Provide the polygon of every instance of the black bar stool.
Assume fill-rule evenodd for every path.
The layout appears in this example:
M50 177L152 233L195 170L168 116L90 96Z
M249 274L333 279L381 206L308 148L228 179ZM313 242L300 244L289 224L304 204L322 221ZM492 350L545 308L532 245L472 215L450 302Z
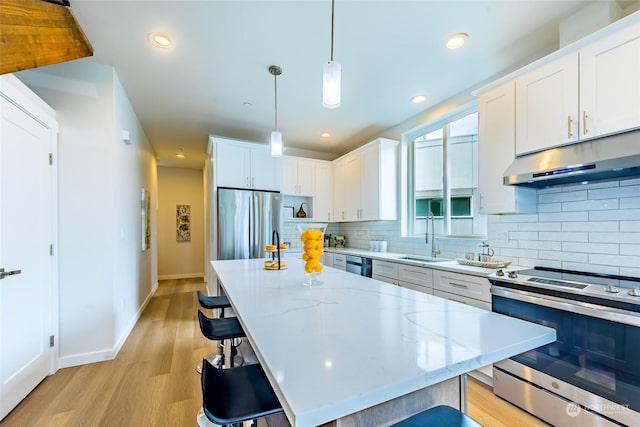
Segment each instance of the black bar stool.
M216 309L220 309L221 311L218 317L222 318L226 316L224 316L224 308L230 308L231 306L227 296L208 296L204 295L201 291L198 291L198 301L202 308L215 310Z
M201 378L203 401L202 411L209 421L221 426L226 426L263 417L284 411L261 366L257 364L227 369L217 369L207 361L203 359L203 370Z
M246 337L245 333L241 326L237 317L221 318L210 318L205 315L198 309L198 318L201 331L205 337L213 341L218 341L222 344L225 340L232 340L237 338ZM231 343L230 352L230 357L229 366L233 368L234 359L238 349ZM220 356L221 357L220 366L224 365L224 356L223 352Z
M423 427L427 426L450 427L482 427L481 425L460 411L449 406L441 405L426 410L393 425L392 427Z
M220 310L218 318L225 318L225 309L232 307L227 296L206 296L199 290L197 295L200 306L206 309L216 310ZM212 354L206 358L215 366L222 367L224 360L223 346L220 344L218 354ZM196 367L196 372L201 373L202 369L202 365L200 361Z

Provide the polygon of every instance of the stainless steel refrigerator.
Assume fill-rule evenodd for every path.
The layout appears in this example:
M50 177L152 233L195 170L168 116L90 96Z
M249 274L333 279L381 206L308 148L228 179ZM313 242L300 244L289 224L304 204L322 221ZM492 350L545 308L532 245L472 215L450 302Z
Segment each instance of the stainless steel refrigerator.
M283 229L283 202L282 195L277 192L243 190L227 188L218 188L217 195L217 260L260 258L265 257L264 246L271 243L273 230L277 230L281 234Z

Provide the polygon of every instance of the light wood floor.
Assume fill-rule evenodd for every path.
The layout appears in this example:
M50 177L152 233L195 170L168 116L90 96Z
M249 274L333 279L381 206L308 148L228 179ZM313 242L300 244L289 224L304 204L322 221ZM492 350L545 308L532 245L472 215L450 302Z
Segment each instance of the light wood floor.
M56 374L45 379L21 404L0 423L2 427L62 426L95 427L147 426L162 427L196 426L195 418L201 403L199 376L195 370L196 363L214 350L211 343L202 336L198 327L196 313L198 308L196 291L206 289L201 280L170 280L161 282L157 291L115 360L59 370ZM468 414L486 427L542 426L546 424L493 395L487 386L469 378L468 397Z

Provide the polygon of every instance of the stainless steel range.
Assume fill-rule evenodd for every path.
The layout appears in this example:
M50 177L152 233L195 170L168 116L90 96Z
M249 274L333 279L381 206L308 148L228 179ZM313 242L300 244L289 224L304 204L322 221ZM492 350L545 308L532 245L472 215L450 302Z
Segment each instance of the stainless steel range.
M490 275L493 311L552 327L556 330L557 338L555 342L494 364L494 390L496 394L555 426L640 426L640 278L609 275L537 267L531 270L511 271L498 271Z

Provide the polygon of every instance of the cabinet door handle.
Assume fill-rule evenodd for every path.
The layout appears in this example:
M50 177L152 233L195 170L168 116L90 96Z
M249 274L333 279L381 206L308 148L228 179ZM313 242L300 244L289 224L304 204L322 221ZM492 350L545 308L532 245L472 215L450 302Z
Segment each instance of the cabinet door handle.
M567 127L567 134L569 139L571 139L573 136L572 127L573 125L573 121L570 115L568 116Z
M245 184L248 188L249 184L249 178L247 175L245 178Z
M465 289L469 287L467 285L454 282L451 282L450 280L449 285L459 288L463 288Z
M586 135L588 134L587 121L588 116L586 111L583 111L583 134Z
M254 181L255 183L254 177L251 177L251 187L254 187L255 186Z

